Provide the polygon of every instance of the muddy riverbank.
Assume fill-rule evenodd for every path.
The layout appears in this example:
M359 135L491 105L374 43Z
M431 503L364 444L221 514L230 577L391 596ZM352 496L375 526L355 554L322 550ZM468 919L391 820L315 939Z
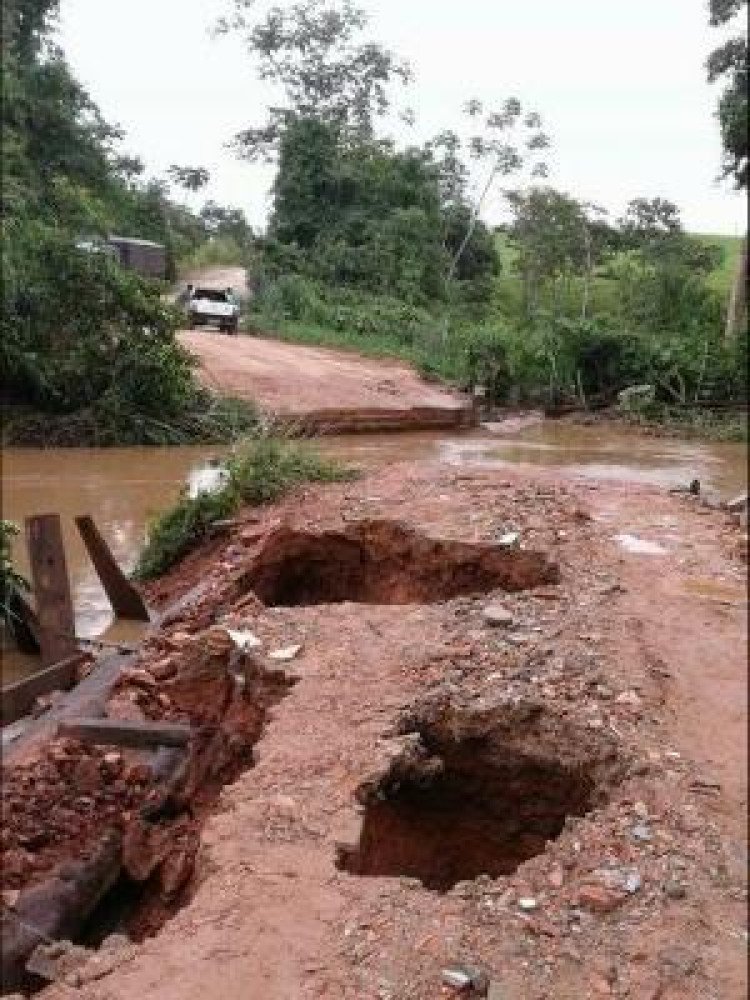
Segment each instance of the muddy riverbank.
M231 781L204 801L189 794L149 826L147 841L135 822L136 795L118 829L131 845L129 878L156 873L129 919L132 934L159 932L112 958L85 952L72 972L78 996L178 998L320 998L422 1000L461 995L444 984L444 970L471 967L520 1000L543 997L738 998L744 996L744 818L746 806L745 567L735 519L653 484L582 478L551 470L433 461L390 464L354 484L305 488L192 558L152 588L152 600L168 602L198 578L210 588L199 605L157 636L109 699L108 714L198 725L235 697L232 676L258 677L271 670L288 681L249 759L226 772ZM45 878L79 841L64 823L87 823L93 803L110 790L104 762L73 741L28 764L9 787L24 789L22 817L51 804L44 790L71 773L55 847L29 842L26 828L12 825L3 846L13 853L13 893ZM258 637L239 659L227 652L232 632ZM63 1000L72 988L64 983L47 989L44 1000ZM653 544L648 553L627 547L623 535Z

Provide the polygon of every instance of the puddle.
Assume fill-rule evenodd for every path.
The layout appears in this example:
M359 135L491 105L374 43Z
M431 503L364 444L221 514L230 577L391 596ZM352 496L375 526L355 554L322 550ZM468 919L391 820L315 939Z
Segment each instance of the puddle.
M622 548L629 552L634 554L651 555L667 555L667 550L659 544L628 533L621 533L614 536L614 540L618 542Z

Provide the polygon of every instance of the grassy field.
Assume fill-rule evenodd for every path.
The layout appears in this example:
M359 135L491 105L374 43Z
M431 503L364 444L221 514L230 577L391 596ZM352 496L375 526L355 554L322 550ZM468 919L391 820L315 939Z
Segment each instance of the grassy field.
M522 293L520 280L516 268L518 252L512 238L503 232L496 232L495 243L500 263L500 270L495 283L497 305L507 314L520 315ZM714 234L693 234L694 239L705 245L720 248L721 259L717 267L708 279L710 285L722 296L727 296L735 276L741 245L741 237ZM617 291L616 282L600 273L594 278L591 291L591 313L613 311ZM575 302L580 301L580 279L573 279L570 288L572 307L575 311Z
M741 237L710 234L695 234L695 238L709 246L717 246L722 252L722 260L719 266L710 277L710 282L717 291L728 294L737 269L741 245Z

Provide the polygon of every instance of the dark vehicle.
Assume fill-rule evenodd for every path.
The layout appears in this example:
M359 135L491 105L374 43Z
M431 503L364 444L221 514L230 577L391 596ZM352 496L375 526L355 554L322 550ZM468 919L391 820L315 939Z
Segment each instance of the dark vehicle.
M105 254L118 261L122 267L135 271L145 277L163 279L167 277L167 260L166 249L163 245L150 241L118 236L111 236L105 239L98 236L79 238L76 242L77 249L90 253Z
M119 236L109 236L106 244L117 253L120 263L124 267L137 272L143 276L162 279L166 277L167 269L166 249L163 245L150 241Z
M218 326L221 332L237 333L239 321L239 305L233 294L232 289L202 288L194 289L190 288L186 304L191 326L210 325Z

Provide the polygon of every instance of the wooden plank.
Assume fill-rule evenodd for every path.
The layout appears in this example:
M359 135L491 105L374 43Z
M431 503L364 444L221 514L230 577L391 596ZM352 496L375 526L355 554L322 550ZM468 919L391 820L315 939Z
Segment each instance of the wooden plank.
M183 746L189 741L192 731L191 727L185 724L153 723L135 723L97 718L82 718L62 721L58 728L58 735L72 737L88 743L135 747L172 746Z
M119 618L141 621L150 621L150 615L141 594L122 571L89 514L75 517L75 522L85 546L103 586L115 614Z
M0 695L0 718L3 726L13 723L28 713L37 698L54 690L67 690L77 682L77 669L86 659L86 654L78 653L73 656L53 665L17 682L2 688Z
M39 624L42 661L48 665L54 664L74 654L77 650L74 613L59 516L55 514L32 516L25 519L26 537L31 567L37 617Z

